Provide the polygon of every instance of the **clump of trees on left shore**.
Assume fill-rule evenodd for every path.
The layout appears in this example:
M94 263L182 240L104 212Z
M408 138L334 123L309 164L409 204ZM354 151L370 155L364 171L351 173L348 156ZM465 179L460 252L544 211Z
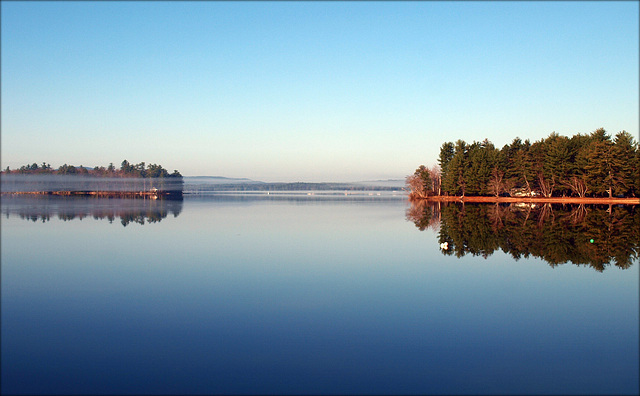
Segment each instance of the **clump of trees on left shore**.
M160 165L156 164L146 164L142 162L135 164L130 163L124 159L118 169L111 162L107 167L101 166L95 166L94 168L86 167L81 165L77 166L65 164L55 169L49 164L44 162L40 165L36 163L29 165L24 165L17 169L12 170L8 167L0 173L5 174L47 175L45 174L60 175L78 175L100 177L146 178L182 178L180 172L176 170L170 173Z

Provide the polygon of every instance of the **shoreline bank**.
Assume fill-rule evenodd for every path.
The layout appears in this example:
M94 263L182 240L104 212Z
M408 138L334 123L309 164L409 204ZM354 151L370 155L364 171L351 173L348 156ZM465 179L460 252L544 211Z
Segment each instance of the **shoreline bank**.
M410 198L411 201L424 201L447 202L491 203L537 203L544 204L549 203L572 204L619 204L636 205L640 204L640 198L597 198L587 197L583 198L577 197L506 197L468 196L432 196L421 198Z

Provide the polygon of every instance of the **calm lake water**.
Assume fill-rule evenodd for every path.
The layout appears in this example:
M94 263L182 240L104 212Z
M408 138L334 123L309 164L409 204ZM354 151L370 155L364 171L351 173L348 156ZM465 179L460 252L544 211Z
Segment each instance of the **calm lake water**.
M1 273L2 394L284 394L291 393L336 394L637 394L639 390L639 311L638 236L619 227L639 227L638 210L595 208L495 208L484 206L411 207L402 196L378 195L229 195L185 196L183 201L2 197ZM548 233L556 243L542 240ZM552 253L541 251L554 244Z

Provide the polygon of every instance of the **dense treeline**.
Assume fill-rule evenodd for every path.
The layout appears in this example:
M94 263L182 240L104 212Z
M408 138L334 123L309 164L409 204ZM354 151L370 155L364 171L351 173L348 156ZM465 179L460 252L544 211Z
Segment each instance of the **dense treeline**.
M439 167L428 168L421 166L406 180L411 198L422 198L434 195L477 196L530 196L559 197L564 196L587 197L635 197L640 195L640 148L629 132L621 131L613 139L601 128L589 134L577 134L570 138L553 133L546 138L533 143L516 137L511 144L498 149L488 140L469 144L462 140L443 143L438 160Z
M132 164L125 160L121 163L120 168L116 168L112 163L107 167L101 166L97 166L92 169L81 165L77 167L72 165L65 164L56 169L52 168L50 164L43 162L40 166L36 163L22 166L18 169L12 170L8 167L0 173L5 174L35 174L39 175L46 174L69 175L80 175L100 177L120 177L143 178L182 178L182 175L176 170L170 173L160 165L154 164L149 164L145 166L145 162L141 162L137 164Z

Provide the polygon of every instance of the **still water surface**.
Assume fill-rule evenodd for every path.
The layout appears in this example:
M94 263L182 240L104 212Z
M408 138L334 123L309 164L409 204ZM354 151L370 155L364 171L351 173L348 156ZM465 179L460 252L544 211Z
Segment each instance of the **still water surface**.
M639 389L638 258L633 256L629 267L606 265L603 270L569 263L554 266L535 255L517 259L497 248L489 254L451 254L440 249L444 237L439 227L416 227L409 215L412 209L402 197L382 196L231 195L185 196L184 201L156 201L100 199L2 198L2 393L53 394L189 394L284 394L288 393L391 394L637 394Z

